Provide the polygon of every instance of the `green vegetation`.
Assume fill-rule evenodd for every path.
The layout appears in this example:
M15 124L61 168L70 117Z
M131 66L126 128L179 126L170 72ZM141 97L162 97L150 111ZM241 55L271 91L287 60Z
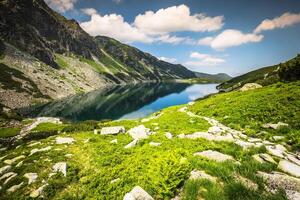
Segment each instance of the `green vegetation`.
M245 74L234 78L219 85L217 89L225 89L230 88L238 84L243 85L246 83L251 83L255 82L262 85L269 85L275 83L279 81L294 81L299 80L300 76L300 55L297 55L296 57L284 63L280 63L280 64L263 68L258 69Z
M0 128L0 138L11 137L16 135L19 134L20 130L20 128Z
M59 55L60 54L55 54L55 61L61 69L64 69L68 67L68 63L64 60L63 56Z
M277 170L277 165L270 163L258 163L251 157L256 153L266 153L266 147L243 149L238 145L228 142L216 142L203 139L184 139L176 137L180 134L190 134L196 132L207 131L210 126L207 121L199 117L192 117L179 110L184 106L173 106L156 113L144 119L144 123L138 120L102 121L104 122L90 121L57 125L47 123L41 124L31 131L34 136L28 139L42 142L30 148L27 143L23 143L19 148L0 153L0 157L8 154L7 160L22 154L26 156L21 167L13 167L13 169L19 175L1 189L0 196L6 199L26 199L32 190L36 189L42 185L44 180L48 183L43 194L46 199L96 199L120 199L135 186L139 185L155 199L170 199L179 194L185 200L205 199L210 200L229 200L233 199L244 200L287 200L284 192L280 190L274 195L266 190L264 181L257 175L257 171L270 172ZM218 120L223 124L239 130L244 130L247 135L256 137L269 139L274 135L281 135L285 136L284 142L288 143L294 149L299 149L299 135L300 81L291 83L279 83L259 89L242 92L237 91L212 95L203 99L196 101L194 105L188 106L188 110L197 115L210 117ZM108 135L93 134L93 130L108 126L123 125L127 130L141 124L156 132L147 139L141 140L135 147L128 149L123 148L133 140L128 134ZM192 155L203 150L214 150L232 156L239 164L233 161L228 161L221 163ZM25 185L14 193L9 194L5 192L11 186L27 180L22 175L29 172L36 172L39 176L36 182L30 185ZM66 161L68 166L66 178L59 173L49 178L54 163ZM204 179L196 180L189 180L191 170L201 170L216 178L216 182ZM270 122L276 123L280 121L289 124L289 126L278 130L264 129L260 125ZM70 137L76 140L73 144L65 145L56 144L54 132L61 137ZM34 147L40 149L51 145L51 150L29 156L30 152ZM256 189L246 185L235 177L244 177L256 186ZM166 139L165 132L170 132L174 135L172 139ZM160 146L151 146L149 142L160 142ZM110 143L117 138L117 144ZM73 154L66 158L65 154ZM0 167L5 166L1 162ZM45 136L46 132L51 133Z
M84 62L88 64L93 67L96 72L101 73L105 72L105 71L104 67L99 64L96 62L92 60L85 58L81 56L79 57L79 61Z

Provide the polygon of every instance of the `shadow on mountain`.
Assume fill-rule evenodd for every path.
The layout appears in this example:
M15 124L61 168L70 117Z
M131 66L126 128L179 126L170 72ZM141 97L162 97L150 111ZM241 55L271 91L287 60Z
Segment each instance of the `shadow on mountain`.
M146 83L148 84L126 85L120 85L102 89L83 94L74 95L63 99L54 101L43 105L20 109L19 112L26 116L32 117L45 116L60 117L72 121L97 120L110 119L114 120L120 118L124 115L135 111L153 102L159 98L163 97L172 93L179 93L186 89L190 84L174 83Z

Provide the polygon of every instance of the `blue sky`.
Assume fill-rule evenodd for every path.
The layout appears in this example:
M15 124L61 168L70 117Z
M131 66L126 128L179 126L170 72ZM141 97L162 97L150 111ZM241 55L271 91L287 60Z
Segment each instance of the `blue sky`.
M224 72L234 76L265 66L276 64L289 59L300 53L300 0L189 0L185 1L173 0L78 0L46 0L48 5L68 18L76 19L84 30L91 35L104 35L109 36L136 47L166 61L182 64L191 70L209 73L215 73Z

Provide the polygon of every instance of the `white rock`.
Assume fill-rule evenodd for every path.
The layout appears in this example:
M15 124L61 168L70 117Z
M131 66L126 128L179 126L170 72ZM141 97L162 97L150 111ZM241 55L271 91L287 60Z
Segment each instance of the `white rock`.
M189 102L188 105L191 106L195 104L195 102Z
M56 144L71 144L76 141L75 140L75 139L68 137L63 138L65 137L56 137Z
M123 200L154 200L148 193L139 186L135 186L131 191L124 196Z
M152 146L160 146L162 144L160 143L154 142L150 142L149 145Z
M265 161L261 158L259 154L256 154L251 157L256 161L260 163L264 163Z
M273 140L275 141L279 141L284 139L286 137L282 136L273 136Z
M31 147L41 144L41 142L36 142L29 144L28 147Z
M23 183L22 181L20 184L16 185L13 186L8 189L7 192L12 193L10 192L15 192L17 190L22 187Z
M90 142L90 138L86 139L85 138L84 143L89 143Z
M124 148L127 148L125 149L135 147L138 143L139 141L140 140L136 139L134 140L125 146Z
M199 156L204 157L210 160L213 160L217 162L222 162L230 160L228 161L234 161L234 158L232 156L228 155L215 151L210 150L206 150L206 151L194 153L194 156Z
M108 135L112 134L113 135L121 133L125 133L125 129L124 126L115 126L113 127L103 127L101 130L101 135Z
M36 198L40 196L41 194L42 196L43 191L45 188L46 187L49 185L47 183L43 185L36 190L35 190L30 193L30 197L32 198Z
M18 175L16 173L12 173L4 182L4 186L5 185L11 180Z
M291 154L287 154L287 159L296 164L300 166L300 160L295 156Z
M121 179L119 178L113 180L109 183L115 183L119 181Z
M263 141L262 140L258 138L248 138L248 142L254 143L259 142Z
M172 133L168 132L166 132L165 135L168 139L172 139L173 137Z
M1 175L10 170L11 168L11 166L9 165L7 165L0 168L0 175Z
M65 157L70 158L74 155L72 154L65 154Z
M194 139L201 138L211 141L220 141L233 142L234 140L233 136L230 134L229 133L225 135L218 135L205 132L197 132L195 133L186 135L182 135L181 139L182 138Z
M151 132L149 128L147 128L143 125L138 125L140 126L137 126L133 128L128 131L129 135L135 140L136 139L145 139L149 137L150 134L151 136Z
M3 162L6 164L11 165L17 161L21 159L24 159L26 157L23 155L16 157L12 159L6 160Z
M23 161L20 161L15 167L17 168L22 166L23 165Z
M94 129L94 134L98 134L98 130L96 129Z
M247 83L243 85L242 88L238 89L243 92L246 91L256 89L261 88L263 87L259 84L255 83Z
M218 126L213 126L208 129L208 133L217 134L221 133L224 131Z
M244 149L247 149L255 146L255 144L248 142L247 142L240 140L236 140L234 143L240 146Z
M15 174L17 174L13 172L9 172L4 174L0 177L0 181L1 181L10 177L14 175Z
M111 139L110 143L115 144L119 143L118 142L118 140L116 139L112 140Z
M290 174L294 176L299 178L300 176L300 166L297 165L293 163L286 160L281 160L278 165L278 168L285 172Z
M275 160L268 154L264 153L258 155L264 160L271 163L276 164L277 164Z
M284 151L281 151L283 150L279 148L279 149L273 146L266 146L267 152L272 155L280 158L284 158L284 154L283 156Z
M190 175L189 179L191 180L206 179L211 180L209 181L216 182L217 180L217 178L210 175L205 172L206 171L193 170L190 174Z
M182 139L185 138L185 134L179 134L177 137Z
M268 123L261 126L264 128L268 128L277 129L281 127L288 126L290 125L287 124L282 122L278 122L277 124L272 123Z
M28 184L30 184L34 182L35 182L38 177L37 173L28 173L24 174L24 177L28 179Z
M30 156L38 152L42 152L51 150L52 147L50 146L47 147L39 149L32 149L29 155Z
M56 163L53 167L53 171L56 172L61 172L66 178L67 172L67 166L66 162L60 162Z

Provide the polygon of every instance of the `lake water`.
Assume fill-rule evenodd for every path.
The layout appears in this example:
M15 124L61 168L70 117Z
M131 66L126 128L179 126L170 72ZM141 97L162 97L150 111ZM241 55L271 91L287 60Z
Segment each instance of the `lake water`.
M149 83L145 84L118 86L93 91L88 93L76 95L48 103L44 105L33 108L31 108L29 112L31 117L44 116L60 117L72 121L96 120L111 119L134 119L143 117L167 107L175 105L184 104L209 94L217 92L216 88L216 84L196 84L172 83Z

